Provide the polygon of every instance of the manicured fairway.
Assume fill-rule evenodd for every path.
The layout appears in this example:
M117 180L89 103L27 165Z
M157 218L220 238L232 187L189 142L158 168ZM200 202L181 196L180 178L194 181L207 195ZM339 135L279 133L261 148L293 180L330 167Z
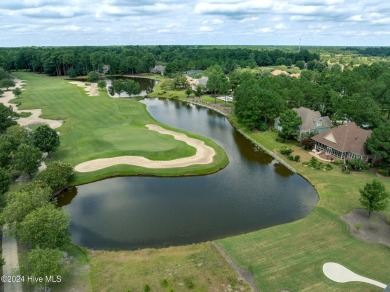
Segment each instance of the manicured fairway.
M73 166L91 159L104 158L127 155L138 155L154 160L168 160L195 155L195 148L189 146L183 142L175 140L172 136L159 134L146 128L145 124L158 124L147 112L144 105L132 99L112 99L103 91L99 97L91 97L86 95L83 89L71 84L60 78L55 78L24 72L18 72L13 74L18 78L26 81L25 90L20 98L13 101L22 103L19 109L41 108L43 112L42 117L53 119L60 119L65 121L63 126L59 129L61 141L61 147L53 154L51 159L69 162ZM200 174L214 172L226 165L228 161L227 157L223 149L210 140L200 136L186 133L188 136L201 139L216 150L217 154L212 164L203 166L199 165L188 168L151 170L130 166L114 166L100 171L75 175L73 183L77 184L116 175L137 174L167 175ZM169 127L159 124L168 129Z
M390 249L383 245L363 242L351 236L347 225L338 217L347 213L354 208L360 208L359 200L359 189L367 182L375 178L380 179L390 191L390 178L379 178L373 173L358 173L344 174L337 168L329 172L314 170L295 162L289 163L315 186L320 196L320 202L310 215L298 221L239 236L224 239L217 242L232 258L238 265L253 272L257 287L263 291L279 291L285 289L291 291L381 291L374 286L360 283L341 284L332 282L322 274L322 265L326 262L337 262L344 265L357 273L385 283L390 283ZM269 132L263 133L249 133L251 137L283 157L277 150L280 143L274 141L276 134ZM304 161L311 159L308 153L293 145L288 145L295 150L294 154L299 154ZM390 206L385 213L390 217Z

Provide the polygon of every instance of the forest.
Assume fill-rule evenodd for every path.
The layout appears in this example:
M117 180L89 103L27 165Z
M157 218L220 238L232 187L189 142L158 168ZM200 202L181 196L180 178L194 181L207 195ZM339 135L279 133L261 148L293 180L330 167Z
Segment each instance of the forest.
M213 65L219 64L227 74L239 66L254 68L258 66L281 65L290 66L298 61L308 62L314 60L319 60L319 54L310 52L304 49L299 51L293 52L276 49L265 50L260 47L223 47L201 46L111 46L109 47L32 47L10 48L0 48L0 66L8 71L17 70L28 70L34 72L47 74L53 76L63 76L68 75L72 77L84 75L91 71L98 71L103 72L104 65L110 65L106 73L113 74L131 74L148 73L157 64L162 64L166 66L166 74L172 74L193 69L199 69L203 70Z

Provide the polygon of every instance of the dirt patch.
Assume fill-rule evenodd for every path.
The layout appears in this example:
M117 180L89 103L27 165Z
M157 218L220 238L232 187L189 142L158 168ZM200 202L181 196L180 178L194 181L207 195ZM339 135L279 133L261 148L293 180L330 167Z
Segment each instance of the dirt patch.
M365 241L370 242L380 243L386 245L390 247L390 224L388 224L388 218L383 214L378 213L374 212L371 216L371 218L368 217L368 211L361 209L355 209L340 218L349 225L350 231L353 236Z

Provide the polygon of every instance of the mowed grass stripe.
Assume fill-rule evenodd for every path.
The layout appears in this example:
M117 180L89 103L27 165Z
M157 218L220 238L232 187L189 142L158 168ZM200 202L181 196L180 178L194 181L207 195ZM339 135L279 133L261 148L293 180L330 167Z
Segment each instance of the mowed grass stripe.
M330 172L319 171L304 166L300 163L292 162L285 160L316 187L320 198L318 205L308 216L295 222L217 241L222 247L240 266L253 272L258 287L263 291L279 291L284 289L291 291L380 291L375 286L359 283L338 284L327 279L322 272L322 265L326 262L338 262L360 274L386 283L390 283L390 249L384 245L364 242L351 236L347 223L344 223L339 217L356 208L361 208L359 200L359 190L367 182L378 179L390 190L390 182L389 178L377 177L373 172L353 172L349 175L343 174L337 166ZM276 153L281 157L279 150L281 146L286 145L275 141L277 134L272 132L253 133L247 132L252 138ZM311 157L307 152L293 144L287 145L294 149L293 155L300 155L303 161L308 161ZM390 219L390 206L384 212Z
M74 166L80 163L93 159L129 155L143 156L153 160L169 160L192 156L197 151L192 147L181 141L175 140L171 135L162 135L156 132L148 130L145 125L151 123L160 125L169 129L173 129L155 121L148 113L144 104L132 99L113 99L104 92L100 92L100 96L96 97L87 96L83 89L74 85L63 79L50 77L26 72L17 72L13 74L18 78L26 81L24 93L14 102L22 102L20 109L42 108L42 113L41 117L51 119L60 119L65 121L62 127L58 129L60 133L61 145L59 149L53 153L51 159L65 161ZM175 175L205 174L219 170L229 162L227 156L222 148L209 139L179 130L189 136L203 140L208 145L213 147L217 151L217 156L212 164L179 169L152 171L146 169L130 166L119 166L111 167L104 172L76 175L73 184L84 183L108 176L134 174Z

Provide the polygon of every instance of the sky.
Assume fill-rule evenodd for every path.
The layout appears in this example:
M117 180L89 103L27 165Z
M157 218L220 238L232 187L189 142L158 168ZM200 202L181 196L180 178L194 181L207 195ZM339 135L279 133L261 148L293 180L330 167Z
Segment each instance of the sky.
M126 45L300 45L337 46L390 46L390 0L367 0L363 1L343 0L219 0L101 0L0 0L0 47L34 46Z

